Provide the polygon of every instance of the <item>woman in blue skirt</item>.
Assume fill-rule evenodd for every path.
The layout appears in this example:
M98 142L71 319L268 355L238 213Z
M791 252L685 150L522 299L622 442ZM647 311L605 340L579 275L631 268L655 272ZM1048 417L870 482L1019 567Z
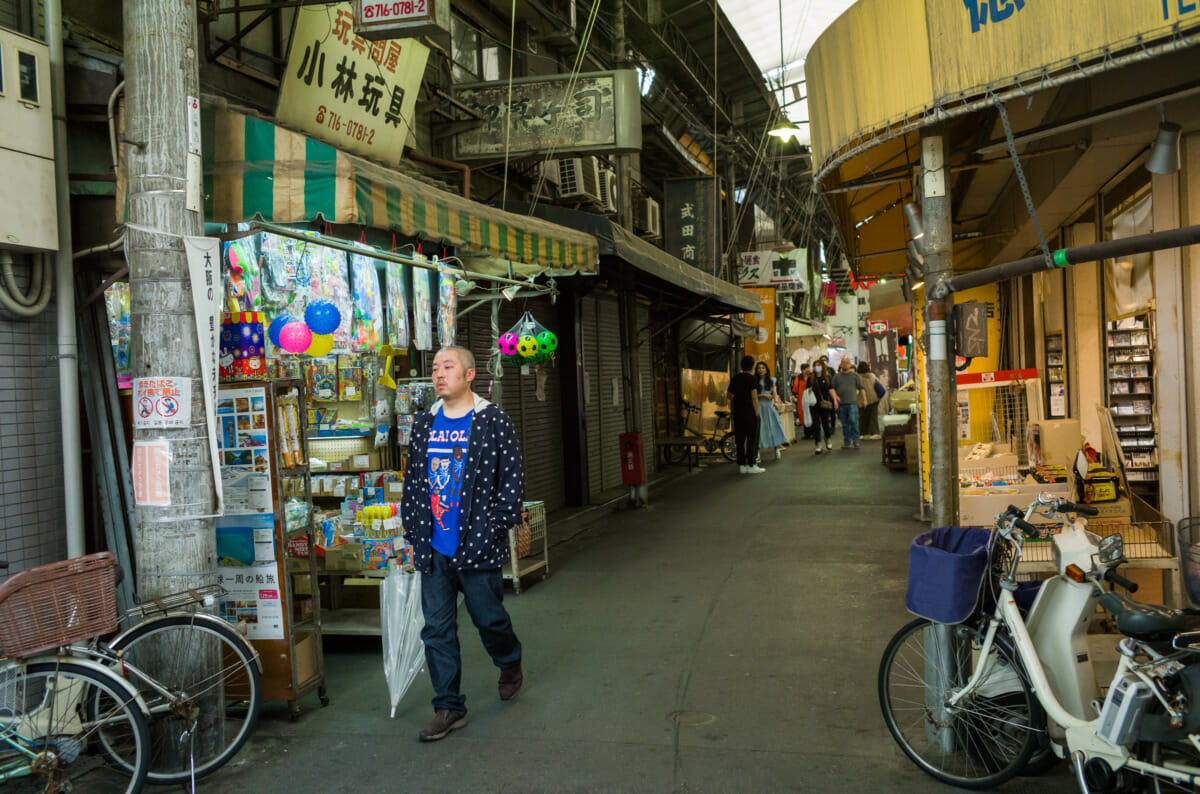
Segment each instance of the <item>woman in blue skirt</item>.
M775 382L766 363L760 360L755 367L754 376L758 385L759 403L759 449L772 449L776 460L780 458L782 449L787 443L782 423L774 406Z

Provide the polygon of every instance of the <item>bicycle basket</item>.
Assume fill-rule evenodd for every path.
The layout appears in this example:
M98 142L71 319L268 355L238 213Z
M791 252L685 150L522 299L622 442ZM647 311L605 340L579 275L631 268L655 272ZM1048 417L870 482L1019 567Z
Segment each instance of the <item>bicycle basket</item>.
M906 597L906 607L914 614L939 623L956 624L966 620L974 611L988 563L988 543L990 531L978 528L942 527L922 533L915 537L910 548L908 587Z
M0 653L12 657L24 657L114 631L119 627L119 618L116 601L116 563L112 553L104 552L32 568L15 574L0 585Z

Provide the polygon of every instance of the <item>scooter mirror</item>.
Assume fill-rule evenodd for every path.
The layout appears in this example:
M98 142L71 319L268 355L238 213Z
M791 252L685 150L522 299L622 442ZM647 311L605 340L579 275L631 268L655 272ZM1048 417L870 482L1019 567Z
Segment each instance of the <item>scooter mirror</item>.
M1098 554L1100 562L1107 565L1120 560L1123 556L1123 537L1119 534L1112 534L1100 541Z

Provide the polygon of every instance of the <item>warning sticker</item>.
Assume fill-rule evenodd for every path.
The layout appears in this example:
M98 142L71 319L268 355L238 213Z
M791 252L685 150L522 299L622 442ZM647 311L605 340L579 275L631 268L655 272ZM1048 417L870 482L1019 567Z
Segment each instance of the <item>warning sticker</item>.
M190 378L165 377L135 379L133 391L134 427L139 429L158 428L176 428L189 426L191 422L191 382Z

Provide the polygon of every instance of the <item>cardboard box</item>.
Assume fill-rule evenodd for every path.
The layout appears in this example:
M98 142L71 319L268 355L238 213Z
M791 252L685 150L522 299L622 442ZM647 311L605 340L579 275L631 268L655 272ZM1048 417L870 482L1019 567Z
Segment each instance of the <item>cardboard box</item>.
M292 592L294 596L312 596L312 591L311 585L312 583L312 577L306 574L293 575L292 580Z
M1123 496L1114 501L1102 503L1094 503L1089 506L1099 511L1093 520L1121 520L1128 523L1132 517L1132 506L1128 497Z
M1060 465L1072 468L1083 441L1078 420L1071 419L1030 422L1026 425L1029 466L1050 465Z
M1069 484L1061 483L1052 484L1032 482L1032 478L1027 478L1027 482L1017 485L993 488L973 488L960 491L960 525L991 527L997 515L1004 512L1011 504L1024 510L1039 494L1046 493L1070 499L1071 489ZM1032 524L1057 523L1039 515L1029 520Z
M302 684L310 680L318 673L317 650L315 635L311 634L295 644L295 658L297 679Z
M309 596L295 599L294 606L294 618L298 621L305 621L312 618L314 611L313 598Z
M1008 444L1000 443L988 443L984 444L970 444L958 446L959 470L966 469L1010 467L1019 467L1018 456L1013 452ZM987 453L984 457L970 457L982 453Z
M362 542L350 541L339 545L325 548L325 570L336 570L359 571L363 570L364 559Z
M891 393L890 400L890 408L893 413L907 414L911 412L912 406L916 404L917 398L917 394L915 390L896 390Z
M918 473L920 465L919 435L915 433L911 433L904 436L906 460L906 471L909 475Z

